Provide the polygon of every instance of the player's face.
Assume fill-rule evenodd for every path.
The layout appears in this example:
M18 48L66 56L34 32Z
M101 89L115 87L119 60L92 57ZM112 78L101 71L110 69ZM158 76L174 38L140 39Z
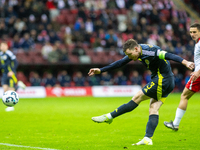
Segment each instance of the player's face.
M139 47L136 47L132 49L127 49L125 52L125 56L126 54L129 58L130 59L134 60L135 62L137 60L140 54L138 48Z
M190 35L193 40L196 41L200 38L200 32L196 27L192 28L194 27L190 28Z
M8 45L5 43L1 43L0 46L0 50L4 52L8 49Z

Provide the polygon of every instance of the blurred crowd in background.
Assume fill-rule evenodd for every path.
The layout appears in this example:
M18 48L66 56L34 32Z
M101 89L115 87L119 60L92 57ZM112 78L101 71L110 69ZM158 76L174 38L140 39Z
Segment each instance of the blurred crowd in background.
M179 55L185 59L193 61L193 54L194 42L191 38L189 32L189 28L192 22L188 13L182 8L177 8L172 0L42 0L0 0L0 41L7 41L9 47L16 55L20 64L27 63L49 63L47 64L56 63L77 64L85 63L108 64L124 56L122 49L123 43L128 39L133 38L140 43L145 43L154 44L169 52ZM78 86L97 85L104 84L104 74L99 77L81 77L85 79L79 79L81 72L74 73L74 76L66 77L70 82L65 84L61 81L63 77L62 73L67 72L65 70L50 82L47 78L52 76L50 72L40 77L35 71L29 80L31 85L49 85L54 86L58 83L62 86ZM145 75L139 75L138 79L132 75L137 73L131 73L129 77L123 77L119 79L118 76L123 76L123 72L115 75L109 75L112 80L107 82L117 85L126 84L137 84L141 85L146 82ZM200 1L185 0L185 2L199 12ZM181 89L187 76L178 74L177 82L181 82ZM32 77L37 76L44 79L38 80Z

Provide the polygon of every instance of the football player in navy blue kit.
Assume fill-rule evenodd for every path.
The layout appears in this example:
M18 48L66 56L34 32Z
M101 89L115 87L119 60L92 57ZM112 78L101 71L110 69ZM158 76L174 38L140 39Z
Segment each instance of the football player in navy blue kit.
M146 133L143 139L137 143L132 145L153 145L152 138L155 130L158 124L159 118L159 109L164 102L166 98L169 94L174 88L174 77L170 66L170 62L167 60L172 60L181 63L191 70L194 69L194 63L186 60L176 55L164 51L159 47L155 45L143 44L138 44L134 39L130 39L125 42L123 49L126 56L120 60L116 61L109 65L102 68L93 68L89 70L89 76L118 68L124 65L133 60L135 61L138 60L142 62L151 72L151 81L144 86L135 96L133 96L132 100L127 103L122 105L112 112L107 114L101 115L103 116L91 117L94 122L102 123L104 122L110 124L116 117L130 111L134 110L142 101L150 99L149 118L146 127Z
M1 67L2 76L1 80L1 84L3 88L4 92L11 90L16 91L18 87L22 87L24 89L26 88L25 84L21 81L18 81L16 77L16 70L18 65L16 57L9 49L8 51L8 46L6 42L2 42L0 43L0 47L1 53L0 51ZM6 111L10 111L14 110L14 107L10 107L6 108Z

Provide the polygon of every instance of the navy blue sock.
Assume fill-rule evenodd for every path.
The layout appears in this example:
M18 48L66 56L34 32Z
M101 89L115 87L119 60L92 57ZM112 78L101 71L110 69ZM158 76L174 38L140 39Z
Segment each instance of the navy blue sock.
M137 102L136 104L132 99L131 101L127 103L122 105L112 112L111 111L111 116L114 118L127 112L129 112L136 108L138 106Z
M147 137L151 138L153 135L156 128L158 124L159 116L154 114L149 116L149 120L146 127L146 132L145 137Z

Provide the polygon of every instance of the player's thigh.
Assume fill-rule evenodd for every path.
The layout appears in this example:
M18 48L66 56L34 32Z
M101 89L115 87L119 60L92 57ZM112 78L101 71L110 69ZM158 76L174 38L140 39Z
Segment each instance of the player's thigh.
M5 85L2 85L4 92L8 91L9 90L9 86L7 84L3 84Z
M132 99L135 103L139 104L140 102L145 100L150 99L150 97L144 94L142 90L141 90L137 92L135 96L134 95Z
M162 101L153 99L152 97L150 101L149 115L156 114L158 115L159 110L163 103Z

